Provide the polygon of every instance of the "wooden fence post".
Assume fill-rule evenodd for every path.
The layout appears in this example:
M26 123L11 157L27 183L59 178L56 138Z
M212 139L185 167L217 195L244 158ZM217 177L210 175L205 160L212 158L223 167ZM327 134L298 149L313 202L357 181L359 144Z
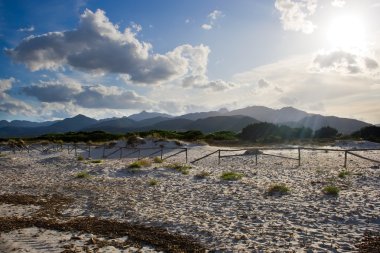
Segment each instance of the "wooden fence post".
M301 166L301 149L302 148L298 147L298 166Z
M259 155L255 154L255 163L257 166L258 162L258 156Z
M91 154L91 146L89 143L88 148L88 158L90 158Z
M75 157L77 157L77 146L75 142L74 147L75 153Z
M219 148L218 153L218 164L220 164L221 156L221 152Z
M186 163L188 163L188 151L187 147L185 151L186 157Z
M162 146L160 152L161 150L160 155L160 157L162 161L163 155L163 149Z
M344 168L347 168L347 155L348 151L346 150L345 149L344 160Z

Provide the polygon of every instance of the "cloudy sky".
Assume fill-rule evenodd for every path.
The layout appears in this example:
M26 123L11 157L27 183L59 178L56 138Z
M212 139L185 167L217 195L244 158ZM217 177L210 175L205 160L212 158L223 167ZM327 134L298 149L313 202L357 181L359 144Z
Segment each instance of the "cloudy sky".
M0 43L2 50L0 56L0 119L50 120L73 116L80 113L97 118L124 116L144 110L164 112L177 115L189 112L215 110L222 108L234 109L254 105L260 105L276 108L291 106L314 113L354 118L380 124L380 0L264 0L155 0L124 1L76 0L53 0L47 1L0 0Z

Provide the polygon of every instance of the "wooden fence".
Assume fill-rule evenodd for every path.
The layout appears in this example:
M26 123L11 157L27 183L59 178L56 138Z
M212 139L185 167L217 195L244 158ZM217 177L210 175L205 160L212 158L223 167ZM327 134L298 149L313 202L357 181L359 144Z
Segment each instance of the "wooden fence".
M380 159L378 160L372 159L352 152L367 151L380 151L380 148L370 149L342 149L322 148L300 147L288 147L284 148L266 147L249 147L251 148L237 149L219 149L203 156L194 160L189 163L193 164L210 156L217 154L218 158L218 164L220 164L222 158L234 157L245 156L255 156L255 160L256 166L258 163L258 156L269 156L298 161L298 166L301 166L301 162L302 158L301 153L302 150L307 151L342 152L344 152L344 160L343 167L347 169L347 158L348 154L365 160L380 164ZM278 150L297 150L298 157L291 157L280 155L264 153L264 151L276 151ZM244 153L236 154L227 154L225 155L222 153L241 152L245 151ZM250 151L250 154L245 152Z

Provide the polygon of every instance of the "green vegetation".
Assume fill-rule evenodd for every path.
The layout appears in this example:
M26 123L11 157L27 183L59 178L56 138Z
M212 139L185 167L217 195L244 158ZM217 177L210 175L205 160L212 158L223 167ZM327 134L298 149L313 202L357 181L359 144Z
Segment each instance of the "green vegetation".
M153 162L156 163L163 163L163 159L162 159L159 157L154 157Z
M366 140L380 143L380 127L378 126L370 126L362 128L358 131L353 133L352 136L352 137L359 138Z
M209 177L211 174L209 172L203 171L199 173L194 176L196 179L203 179Z
M345 170L346 171L343 171L339 172L338 177L341 178L346 178L344 177L348 176L352 174L350 172Z
M90 178L90 174L86 171L80 171L82 172L78 172L75 177L78 178L84 178L82 179Z
M267 191L268 193L268 194L272 195L277 194L286 194L290 192L290 190L288 186L286 184L282 183L280 184L274 184L269 187Z
M227 172L222 173L221 177L219 177L223 180L232 181L236 181L242 179L244 175L240 173L231 171Z
M186 165L177 163L173 164L171 164L167 166L168 168L173 169L177 171L183 173L181 174L188 175L190 172L191 166Z
M77 158L78 161L83 161L84 159L85 158L81 155L80 154Z
M238 137L237 133L229 131L218 131L220 132L216 132L206 135L205 138L207 140L237 140L238 138Z
M103 131L95 131L91 132L73 132L61 133L47 134L40 136L36 138L32 138L31 140L43 140L55 142L75 142L73 143L80 142L104 142L121 139L124 136L120 134L115 134L107 133Z
M335 138L337 136L338 132L337 130L328 126L327 127L323 127L318 130L316 130L314 134L314 138L324 139L327 138Z
M159 184L159 181L156 179L150 179L148 182L149 186L155 186Z
M283 125L279 126L274 124L264 122L262 123L251 124L241 130L240 138L243 140L247 140L252 142L269 143L273 143L287 141L292 140L312 138L312 130L309 128L293 128Z
M91 160L90 163L98 164L103 162L101 161L103 160Z
M327 186L326 186L321 190L327 195L337 196L339 194L340 190L339 188L334 185L329 185Z
M147 167L151 166L151 161L144 159L140 160L139 160L132 163L127 167L129 168L138 168Z

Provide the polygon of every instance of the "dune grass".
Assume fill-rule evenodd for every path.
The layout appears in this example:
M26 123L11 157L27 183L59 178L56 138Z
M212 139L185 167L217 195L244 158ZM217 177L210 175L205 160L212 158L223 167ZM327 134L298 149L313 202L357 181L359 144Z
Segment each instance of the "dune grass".
M199 179L203 179L208 177L212 174L206 171L203 171L199 173L194 176L194 178Z
M290 191L289 187L285 184L283 183L279 183L281 184L273 184L269 187L267 191L269 195L280 194L286 194L290 192Z
M339 195L340 190L337 186L333 185L327 185L329 186L325 186L322 190L326 195L337 196Z
M186 165L178 163L176 163L168 165L168 168L173 169L177 171L183 173L181 174L188 175L190 172L191 166Z
M223 172L221 176L219 177L223 180L230 181L236 181L242 179L244 175L241 173L236 172L232 171L228 171L230 172Z
M156 179L151 179L148 181L148 185L151 186L155 186L159 184L159 181Z
M156 163L163 163L163 159L162 159L159 157L154 157L153 162Z
M75 176L77 178L83 179L87 179L91 177L90 176L89 172L85 171L80 171L82 172L78 172Z
M133 168L137 169L136 168L148 167L151 166L152 162L151 164L151 161L145 159L139 160L132 163L127 167L132 169Z
M81 155L77 156L77 158L78 161L83 161L84 159L85 158Z
M344 178L352 174L348 171L346 170L342 171L340 171L338 175L339 178Z
M90 163L98 164L102 163L102 160L91 160Z

